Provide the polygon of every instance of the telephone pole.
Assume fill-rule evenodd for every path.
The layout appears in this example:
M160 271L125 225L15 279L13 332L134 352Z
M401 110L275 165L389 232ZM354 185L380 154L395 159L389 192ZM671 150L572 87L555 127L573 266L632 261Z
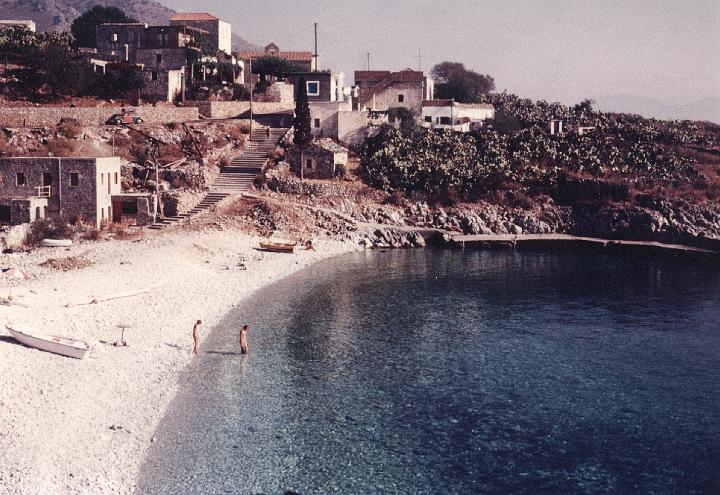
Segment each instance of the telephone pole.
M370 71L370 52L367 52L367 71Z
M314 71L318 71L318 56L317 35L317 22L315 22L314 25L314 56L313 54L314 62Z

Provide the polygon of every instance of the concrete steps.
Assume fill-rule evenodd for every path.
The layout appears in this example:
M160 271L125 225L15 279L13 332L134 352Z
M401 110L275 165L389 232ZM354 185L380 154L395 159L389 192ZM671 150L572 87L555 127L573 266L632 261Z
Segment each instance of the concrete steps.
M208 193L195 207L186 213L174 217L161 219L148 228L159 230L183 220L204 212L210 209L229 196L249 190L258 174L262 172L271 154L276 148L279 142L289 129L283 128L271 128L269 138L265 127L254 128L251 135L252 139L246 142L246 148L242 154L233 158L230 165L222 168L220 174L213 182Z

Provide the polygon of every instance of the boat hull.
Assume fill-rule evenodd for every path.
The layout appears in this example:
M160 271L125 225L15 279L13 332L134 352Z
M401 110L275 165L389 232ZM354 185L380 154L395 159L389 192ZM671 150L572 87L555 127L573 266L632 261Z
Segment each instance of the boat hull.
M7 327L11 336L26 346L31 347L48 352L78 359L83 359L90 352L90 348L88 344L82 341L58 336L39 334L31 334L23 332Z
M284 243L274 243L260 242L260 248L267 251L293 253L296 246L296 244Z

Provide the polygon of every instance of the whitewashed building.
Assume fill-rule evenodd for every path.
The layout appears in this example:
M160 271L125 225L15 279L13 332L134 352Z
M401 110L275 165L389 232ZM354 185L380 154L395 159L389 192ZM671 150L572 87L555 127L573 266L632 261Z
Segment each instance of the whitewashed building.
M468 132L474 128L482 126L485 120L494 118L495 110L493 105L485 103L469 104L456 102L452 99L436 99L432 100L423 100L422 105L422 118L421 122L424 127L440 129L450 129L461 132Z

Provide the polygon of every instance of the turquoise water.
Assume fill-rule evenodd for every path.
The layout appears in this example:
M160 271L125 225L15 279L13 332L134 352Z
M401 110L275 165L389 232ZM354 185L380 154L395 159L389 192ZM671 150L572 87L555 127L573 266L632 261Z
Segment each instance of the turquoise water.
M416 250L359 253L319 264L263 291L244 303L217 328L181 379L181 391L158 430L138 486L139 493L400 493L407 494L466 493L720 493L720 271L717 267L669 258L639 258L576 253L473 252ZM250 356L240 356L236 330L250 321Z

